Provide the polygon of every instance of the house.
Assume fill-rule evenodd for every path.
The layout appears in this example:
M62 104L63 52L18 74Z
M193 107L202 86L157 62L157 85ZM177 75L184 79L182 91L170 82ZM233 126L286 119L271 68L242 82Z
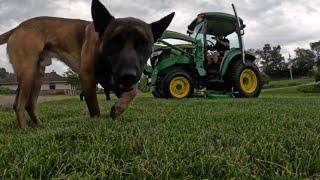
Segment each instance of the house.
M75 88L70 85L65 79L65 78L57 74L57 73L53 71L50 73L45 73L44 78L42 82L41 90L40 94L59 94L74 95L75 93ZM10 73L6 78L2 79L0 79L0 86L3 87L9 88L11 90L16 91L18 86L17 78L15 74Z

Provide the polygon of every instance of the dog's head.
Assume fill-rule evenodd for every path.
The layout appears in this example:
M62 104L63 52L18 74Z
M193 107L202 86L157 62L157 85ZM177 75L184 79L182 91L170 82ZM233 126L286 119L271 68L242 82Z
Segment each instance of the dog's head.
M154 23L148 24L138 19L132 18L121 18L117 19L113 17L99 0L92 0L92 17L96 32L98 33L101 40L100 50L101 56L100 63L101 63L107 66L111 66L112 76L116 84L120 85L122 88L126 88L130 87L138 82L142 74L145 65L152 52L153 43L159 38L160 38L171 22L174 16L174 12Z

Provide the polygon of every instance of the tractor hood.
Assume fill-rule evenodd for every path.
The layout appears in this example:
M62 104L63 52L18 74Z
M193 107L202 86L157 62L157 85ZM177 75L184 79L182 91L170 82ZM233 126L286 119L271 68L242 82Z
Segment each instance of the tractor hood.
M236 31L237 23L237 18L233 15L225 13L217 12L206 12L198 15L198 16L188 27L188 31L194 31L195 27L197 26L199 22L203 22L203 20L206 20L207 24L207 34L210 34L216 36L224 36L224 37L229 35ZM245 24L244 26L243 21L240 17L241 30L245 28Z
M193 48L195 48L195 45L194 45L197 41L197 40L189 36L178 32L170 31L165 31L162 36L158 41L165 40L180 40L185 41L190 43L180 44L179 44L172 45L178 48L188 49ZM165 49L171 49L171 48L165 45L164 45L160 42L156 43L155 43L153 47L153 52Z
M160 39L162 40L167 39L173 39L182 40L194 43L196 43L196 39L193 38L187 35L180 33L172 31L165 31Z
M172 45L175 47L185 49L192 49L196 48L196 46L191 44L179 44L175 45ZM163 45L155 44L153 47L153 52L166 49L171 49L170 47Z

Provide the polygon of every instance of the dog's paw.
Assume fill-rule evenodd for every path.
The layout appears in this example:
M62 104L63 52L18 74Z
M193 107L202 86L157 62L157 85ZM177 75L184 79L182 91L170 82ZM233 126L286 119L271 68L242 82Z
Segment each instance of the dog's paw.
M25 125L27 126L20 126L20 129L23 131L25 131L29 129L29 126Z
M33 124L39 126L43 125L42 124L42 123L38 117L39 116L36 116L31 119Z

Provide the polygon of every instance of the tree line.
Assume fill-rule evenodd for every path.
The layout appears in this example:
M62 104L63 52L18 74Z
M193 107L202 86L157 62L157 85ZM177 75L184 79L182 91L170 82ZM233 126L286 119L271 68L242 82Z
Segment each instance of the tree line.
M8 71L4 68L1 68L0 66L0 79L4 79L8 77L9 73L10 72L6 72Z
M281 45L273 46L269 44L265 44L262 49L253 50L256 55L258 60L262 66L262 71L266 74L272 78L290 78L290 68L294 77L310 76L314 75L316 71L320 72L320 41L316 42L310 44L310 49L298 48L294 50L295 56L285 60L285 57L281 53ZM314 68L317 67L317 70Z

